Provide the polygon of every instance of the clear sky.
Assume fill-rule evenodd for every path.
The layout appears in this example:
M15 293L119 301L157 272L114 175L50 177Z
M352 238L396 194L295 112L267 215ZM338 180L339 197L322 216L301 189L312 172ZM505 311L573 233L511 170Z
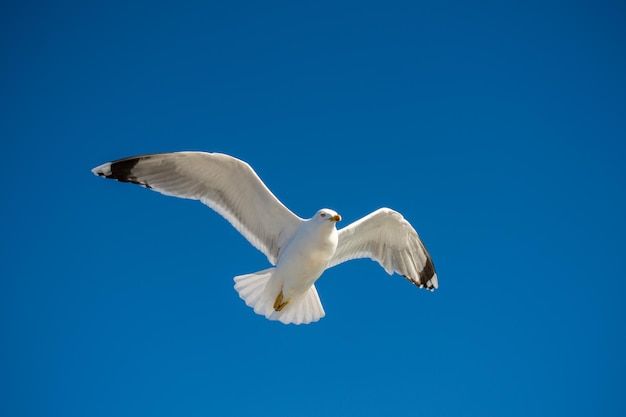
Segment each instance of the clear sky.
M7 1L0 6L0 183L4 195L0 219L0 416L144 416L626 416L625 232L626 194L626 7L619 1L370 2L362 1L140 2ZM217 214L199 203L165 197L139 187L95 178L89 169L107 161L137 154L178 150L222 151L248 161L275 194L298 215L308 218L323 206L341 212L345 225L384 205L400 211L417 229L434 259L441 287L433 293L420 290L368 260L351 261L326 272L317 284L327 314L318 324L288 327L253 314L233 289L232 277L269 267L267 260Z

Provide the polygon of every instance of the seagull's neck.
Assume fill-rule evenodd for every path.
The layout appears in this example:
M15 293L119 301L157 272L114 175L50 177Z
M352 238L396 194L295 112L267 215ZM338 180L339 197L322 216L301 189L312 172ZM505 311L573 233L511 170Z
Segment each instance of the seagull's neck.
M314 233L320 235L330 235L336 230L334 222L327 221L321 222L311 219L306 222L304 228L306 231L306 233L312 234Z
M314 219L303 222L291 240L281 253L278 260L277 266L282 265L284 259L298 259L300 263L303 260L312 260L321 267L325 265L335 252L338 241L338 235L333 223L329 222L325 224Z

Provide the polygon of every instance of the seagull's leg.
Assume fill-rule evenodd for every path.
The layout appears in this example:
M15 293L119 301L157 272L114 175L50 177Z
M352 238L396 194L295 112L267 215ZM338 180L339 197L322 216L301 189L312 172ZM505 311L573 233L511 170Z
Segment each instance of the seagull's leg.
M281 291L279 295L277 297L275 301L273 306L275 311L281 311L291 300L292 299L287 299L284 303L283 300L283 292Z
M292 300L288 299L287 300L278 306L275 310L279 312L283 310L281 309L284 309L285 305L286 307L287 305Z

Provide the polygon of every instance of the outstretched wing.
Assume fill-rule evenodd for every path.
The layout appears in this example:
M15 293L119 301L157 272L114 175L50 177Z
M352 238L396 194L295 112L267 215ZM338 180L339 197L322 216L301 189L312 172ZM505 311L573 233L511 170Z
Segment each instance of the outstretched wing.
M91 170L96 175L121 181L134 183L170 196L199 200L216 211L232 224L250 243L266 255L269 261L275 265L280 250L293 234L302 220L281 203L269 190L250 166L243 161L224 154L200 152L175 152L143 155L122 159L101 165Z
M328 266L331 267L349 260L359 258L370 258L376 261L391 275L395 271L420 288L424 287L431 290L438 288L438 282L436 272L431 257L414 229L409 222L405 220L401 214L388 208L382 208L339 230L338 247Z

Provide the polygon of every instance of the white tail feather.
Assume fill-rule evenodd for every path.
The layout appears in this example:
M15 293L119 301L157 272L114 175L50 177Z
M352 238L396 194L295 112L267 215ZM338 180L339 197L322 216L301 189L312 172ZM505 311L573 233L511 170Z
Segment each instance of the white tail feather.
M278 320L285 324L306 324L317 321L325 315L319 296L314 285L309 288L306 293L294 298L280 311L275 311L273 306L275 300L281 289L278 283L271 280L275 268L270 268L265 270L250 274L238 276L234 278L236 290L249 307L253 308L256 313L264 316L270 320Z

